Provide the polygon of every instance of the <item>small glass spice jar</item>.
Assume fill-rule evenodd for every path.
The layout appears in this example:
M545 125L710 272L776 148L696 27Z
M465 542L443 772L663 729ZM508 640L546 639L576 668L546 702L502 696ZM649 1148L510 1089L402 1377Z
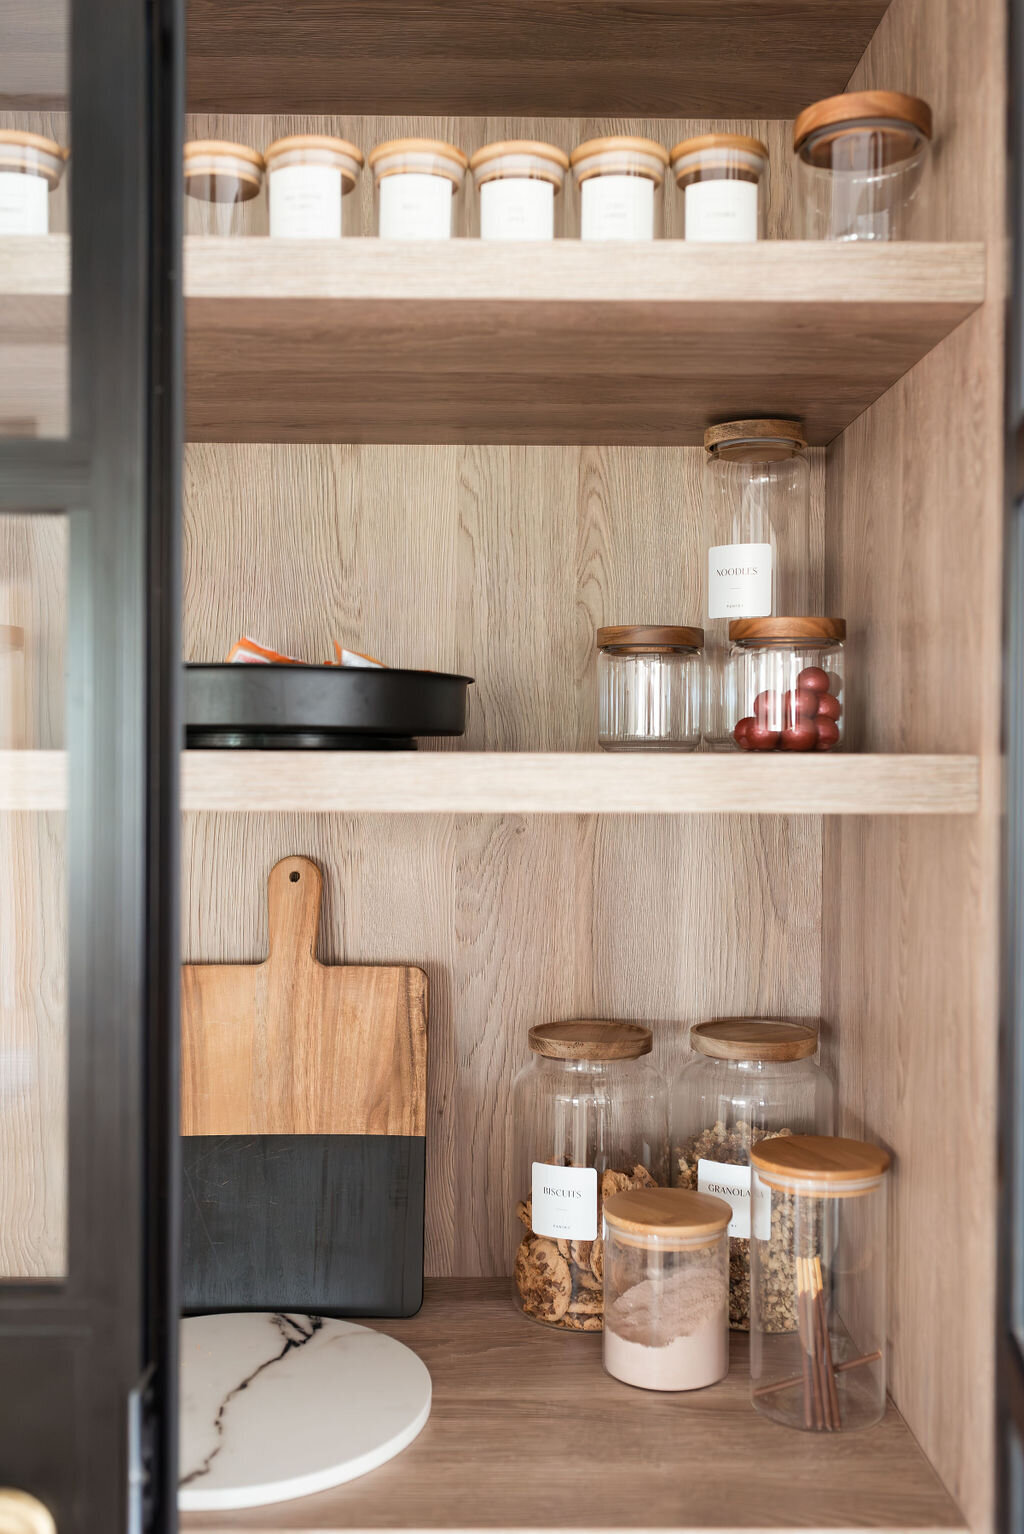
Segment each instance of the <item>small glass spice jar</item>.
M681 141L671 151L671 165L677 186L683 195L684 239L697 242L748 242L764 238L768 150L761 141L745 135L713 133Z
M672 1180L677 1186L724 1198L732 1208L729 1229L729 1321L733 1329L748 1330L750 1313L751 1149L770 1136L812 1133L830 1135L834 1127L834 1089L832 1081L816 1062L818 1039L816 1028L791 1021L739 1018L703 1022L690 1029L691 1058L682 1067L673 1088L671 1106Z
M794 149L798 158L798 187L802 210L805 239L886 241L906 239L910 211L920 189L933 130L931 109L924 100L898 92L868 91L829 97L803 110L794 123Z
M667 1088L647 1058L652 1046L651 1029L636 1024L583 1020L539 1025L529 1031L530 1060L515 1079L512 1096L518 1202L516 1206L518 1246L514 1259L514 1292L517 1305L529 1318L548 1325L575 1331L601 1331L603 1313L603 1248L601 1225L603 1202L618 1192L661 1185L667 1181Z
M718 1198L669 1187L618 1193L604 1203L604 1315L603 1362L608 1373L627 1384L648 1390L687 1391L711 1386L728 1374L728 1242L729 1204Z
M47 137L23 130L1 129L0 134L0 235L45 234L49 232L49 193L59 185L70 152Z
M754 1168L750 1359L752 1403L758 1411L787 1426L812 1431L843 1431L868 1427L881 1420L886 1407L887 1264L886 1257L888 1152L874 1145L848 1139L811 1136L763 1140L750 1154ZM779 1326L780 1287L787 1289L785 1328Z
M467 156L456 146L441 140L406 138L381 143L370 153L368 162L374 174L377 203L378 236L383 239L435 241L449 239L456 230L456 208L461 206L461 195L468 162Z
M327 135L299 134L275 140L265 152L269 210L269 230L271 237L328 239L359 233L357 199L348 197L356 186L363 163L363 155L357 147L345 140Z
M558 212L564 207L563 189L569 164L568 156L556 146L538 141L503 141L487 145L475 152L469 162L477 194L480 239L492 241L543 241L555 238Z
M265 163L261 154L245 145L225 141L195 140L184 145L184 170L186 201L186 232L199 235L238 236L245 232L244 207L259 195L263 182Z
M585 141L575 149L570 157L574 180L580 199L580 237L584 240L604 241L608 240L645 241L660 237L664 181L669 161L668 151L656 142L642 137L612 136Z
M607 751L695 750L700 741L703 686L703 630L693 626L614 626L598 629L599 745Z
M827 751L839 748L843 741L845 619L812 616L739 619L728 625L731 646L728 664L727 697L735 746L748 751Z

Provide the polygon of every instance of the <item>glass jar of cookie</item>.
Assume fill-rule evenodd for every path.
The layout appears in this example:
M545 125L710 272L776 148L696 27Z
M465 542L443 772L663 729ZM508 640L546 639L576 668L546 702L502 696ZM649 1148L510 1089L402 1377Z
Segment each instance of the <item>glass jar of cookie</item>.
M651 1030L638 1024L588 1020L542 1024L529 1030L530 1059L513 1086L517 1215L514 1285L515 1302L527 1317L544 1324L578 1332L601 1332L603 1324L603 1245L601 1227L604 1200L619 1192L663 1185L668 1181L667 1087L648 1059L652 1046Z

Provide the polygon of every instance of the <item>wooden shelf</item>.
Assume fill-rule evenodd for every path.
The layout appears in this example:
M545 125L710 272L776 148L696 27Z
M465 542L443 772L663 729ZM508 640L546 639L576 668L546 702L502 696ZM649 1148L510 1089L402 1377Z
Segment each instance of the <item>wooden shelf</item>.
M275 812L546 814L974 814L979 803L979 765L975 756L841 754L833 756L759 758L734 754L477 753L424 751L415 753L195 752L183 756L182 800L185 811ZM0 752L0 810L53 810L66 804L66 764L61 752Z
M746 1339L734 1333L730 1376L721 1385L689 1395L647 1393L613 1381L601 1368L601 1337L552 1332L514 1313L507 1280L447 1280L428 1283L424 1309L412 1320L369 1323L414 1347L430 1369L434 1390L432 1416L420 1437L397 1460L344 1487L291 1503L246 1512L182 1515L182 1530L242 1534L383 1529L809 1529L934 1530L963 1527L964 1522L894 1407L876 1429L833 1438L785 1431L754 1412L749 1403Z

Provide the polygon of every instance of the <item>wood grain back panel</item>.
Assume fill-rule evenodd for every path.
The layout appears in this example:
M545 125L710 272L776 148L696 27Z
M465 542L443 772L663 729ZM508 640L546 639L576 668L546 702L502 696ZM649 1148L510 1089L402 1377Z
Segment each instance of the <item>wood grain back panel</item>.
M427 983L423 970L409 966L327 966L316 958L323 876L309 859L292 857L277 862L268 881L269 952L263 964L185 965L182 994L182 1128L184 1135L423 1135L425 1131Z

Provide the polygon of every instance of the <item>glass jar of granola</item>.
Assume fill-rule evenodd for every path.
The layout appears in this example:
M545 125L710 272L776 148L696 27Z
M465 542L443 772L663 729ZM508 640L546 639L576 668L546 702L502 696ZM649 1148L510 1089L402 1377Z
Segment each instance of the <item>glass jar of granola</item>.
M724 1198L734 1210L730 1225L730 1325L737 1330L750 1329L751 1147L769 1136L811 1133L831 1135L834 1121L834 1085L816 1061L819 1039L815 1028L805 1023L741 1018L704 1022L690 1029L691 1056L678 1075L672 1094L672 1170L674 1185ZM787 1288L782 1309L774 1319L781 1329L787 1329L789 1318L784 1312L792 1297Z

